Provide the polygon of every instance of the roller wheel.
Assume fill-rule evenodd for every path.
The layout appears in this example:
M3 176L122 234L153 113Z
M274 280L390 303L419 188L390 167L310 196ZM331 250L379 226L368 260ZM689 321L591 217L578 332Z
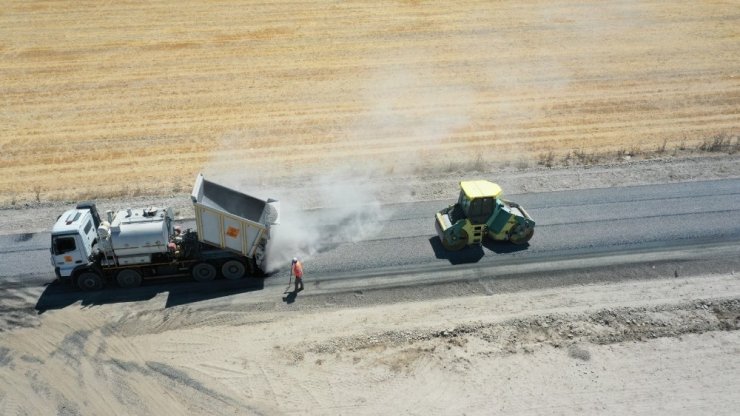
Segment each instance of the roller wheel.
M519 245L526 244L533 236L534 228L530 227L526 228L519 226L515 231L515 233L510 234L510 241L514 244Z
M102 289L104 284L102 277L98 274L94 272L83 272L78 276L77 280L77 284L80 289L84 291L94 291Z
M125 288L137 287L141 284L142 280L142 276L137 270L131 269L123 269L117 273L116 278L117 282L120 287Z
M243 263L239 261L235 260L229 260L224 263L221 268L221 272L224 278L231 280L237 280L242 278L245 274L246 269Z
M192 275L195 281L209 281L215 279L217 273L217 269L212 265L208 263L197 263L192 269Z
M445 238L441 240L444 248L449 251L458 251L467 246L468 242L468 235L465 230L461 230L459 236L455 236L454 234L450 234L448 238Z

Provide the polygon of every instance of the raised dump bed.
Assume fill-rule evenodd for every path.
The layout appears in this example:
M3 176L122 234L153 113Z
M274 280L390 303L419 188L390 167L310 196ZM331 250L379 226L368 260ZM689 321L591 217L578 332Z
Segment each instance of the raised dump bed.
M247 257L256 259L258 266L263 258L264 245L269 237L270 225L277 223L278 215L278 202L271 199L263 200L207 180L200 173L196 180L191 196L193 202L199 240L204 243L239 253Z

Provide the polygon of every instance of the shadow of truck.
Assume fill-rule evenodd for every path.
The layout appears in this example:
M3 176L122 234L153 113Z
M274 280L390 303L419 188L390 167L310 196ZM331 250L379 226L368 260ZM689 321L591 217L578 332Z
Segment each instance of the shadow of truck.
M48 310L62 309L78 302L84 307L107 304L144 301L150 300L161 293L168 293L166 308L260 290L264 289L264 278L248 278L237 280L220 280L205 282L183 281L185 278L171 278L153 281L146 281L141 286L134 288L119 288L112 285L99 291L89 292L81 291L57 280L49 284L39 298L35 306L36 311L40 314Z

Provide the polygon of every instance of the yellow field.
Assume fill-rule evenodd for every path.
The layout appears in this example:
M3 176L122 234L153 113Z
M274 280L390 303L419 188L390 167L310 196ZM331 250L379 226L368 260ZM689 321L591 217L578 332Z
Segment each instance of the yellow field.
M157 3L129 1L5 1L0 11L0 106L0 202L87 197L187 189L199 170L219 170L252 177L310 175L335 167L372 161L372 168L387 173L445 163L462 163L482 154L485 162L535 159L541 152L594 151L655 147L663 143L693 145L716 134L740 133L740 2L699 2L629 1L581 3L558 0L537 2L503 1L257 1L235 2L187 1Z

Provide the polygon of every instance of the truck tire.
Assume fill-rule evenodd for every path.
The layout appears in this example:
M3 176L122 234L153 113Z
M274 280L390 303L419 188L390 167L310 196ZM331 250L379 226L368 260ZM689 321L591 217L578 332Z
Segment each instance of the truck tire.
M197 263L192 269L191 273L194 280L199 281L207 281L214 280L217 274L217 269L212 265L208 263Z
M102 289L104 284L103 279L100 275L91 271L87 271L80 274L77 278L77 285L81 290L86 291L94 291Z
M255 259L251 259L247 261L248 273L249 277L263 278L266 276L265 272L258 266Z
M125 288L137 287L141 284L142 280L142 276L137 270L131 269L123 269L117 273L116 278L117 282L120 287Z
M221 273L224 278L231 280L237 280L243 278L245 274L246 269L243 263L237 260L228 260L222 265L221 269Z

